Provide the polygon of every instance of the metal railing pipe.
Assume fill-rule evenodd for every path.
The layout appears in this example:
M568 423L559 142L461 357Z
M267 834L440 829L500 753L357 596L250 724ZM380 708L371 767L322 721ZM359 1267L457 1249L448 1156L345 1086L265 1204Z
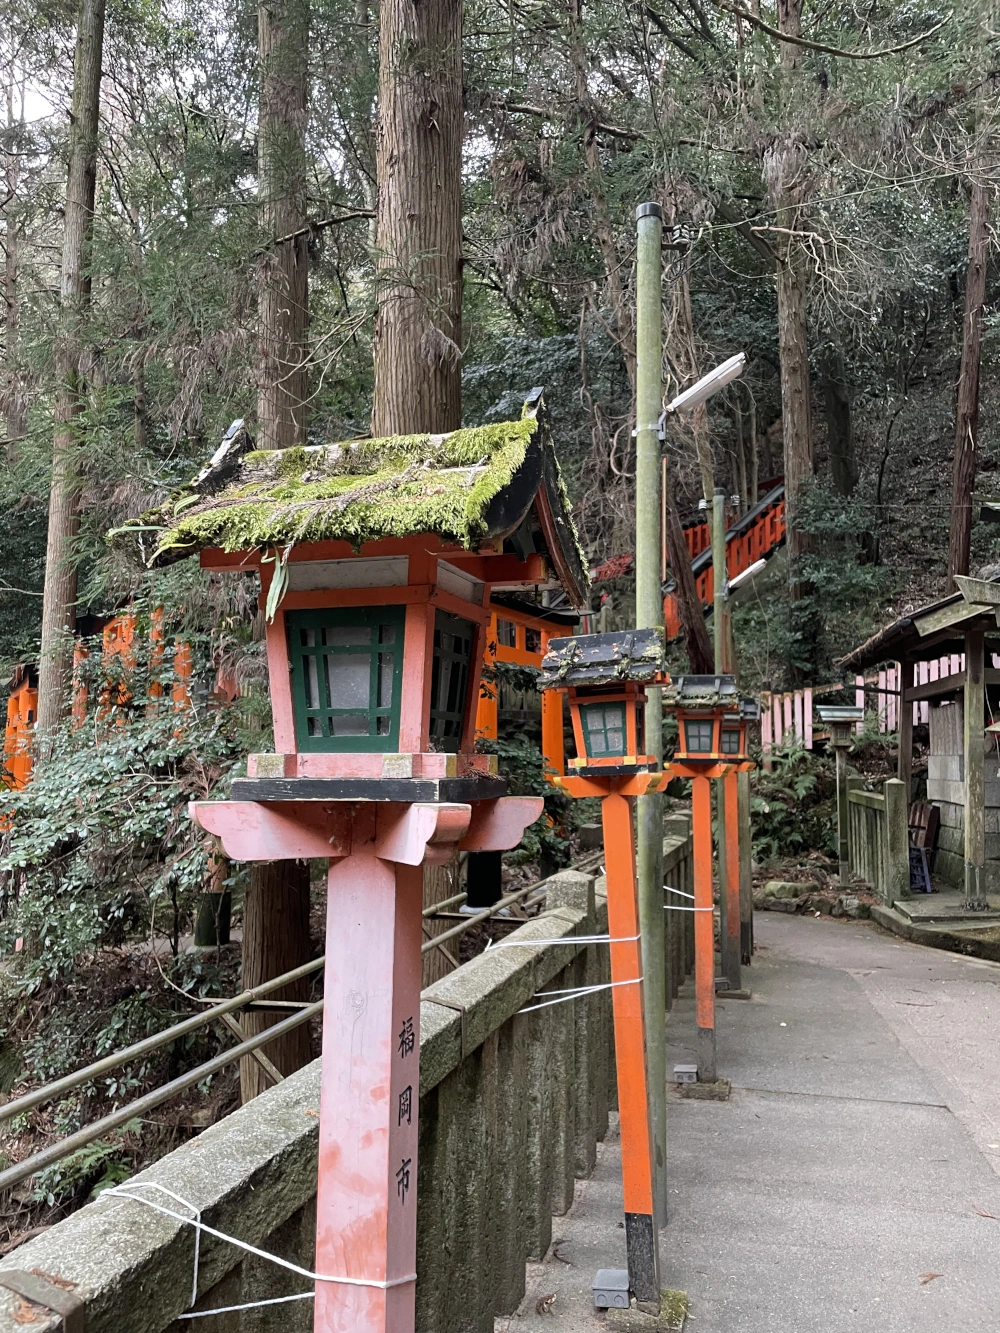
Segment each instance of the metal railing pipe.
M325 960L321 957L280 976L262 983L230 999L220 1001L204 1011L140 1041L122 1051L114 1053L0 1107L0 1124L33 1109L44 1102L57 1099L82 1084L113 1070L130 1061L151 1053L175 1040L201 1028L223 1015L239 1009L273 991L302 978L322 968Z
M140 1116L237 1060L323 1012L323 1002L319 1001L169 1082L43 1150L0 1172L0 1193L135 1118Z

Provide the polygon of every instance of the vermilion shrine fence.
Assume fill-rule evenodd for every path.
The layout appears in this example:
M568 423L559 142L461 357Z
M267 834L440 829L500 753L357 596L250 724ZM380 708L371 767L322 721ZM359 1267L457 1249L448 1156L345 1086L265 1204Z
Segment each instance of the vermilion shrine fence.
M918 689L954 676L958 685L965 676L965 654L950 654L934 660L911 664L912 680L904 683L902 667L897 663L888 665L876 673L855 676L853 684L856 705L877 716L878 729L881 734L893 733L899 729L902 690ZM782 692L761 692L761 742L765 755L781 745L794 741L811 750L815 736L813 724L813 698L817 695L852 687L832 684ZM911 699L913 725L928 724L930 703L928 699ZM1000 669L1000 655L993 654L992 667ZM864 722L854 723L857 733L862 730Z
M772 488L761 501L733 524L726 532L726 564L729 579L734 579L757 561L770 555L784 540L786 531L784 489L783 483ZM706 517L705 521L684 527L685 540L692 559L692 566L698 598L706 608L712 605L714 594L710 526ZM665 630L668 640L678 637L681 631L680 616L676 595L671 584L664 597Z

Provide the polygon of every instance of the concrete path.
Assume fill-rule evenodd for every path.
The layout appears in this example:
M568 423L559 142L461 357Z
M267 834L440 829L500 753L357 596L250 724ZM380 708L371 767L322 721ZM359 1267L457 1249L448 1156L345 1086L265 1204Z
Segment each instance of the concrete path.
M719 1072L734 1084L728 1104L670 1100L670 1219L661 1239L664 1285L684 1288L691 1299L691 1333L854 1333L922 1333L949 1328L996 1333L1000 1320L1000 966L899 941L866 924L758 913L752 1001L719 1003ZM604 1324L590 1305L590 1284L597 1267L624 1266L619 1143L613 1132L603 1146L593 1178L580 1184L571 1214L554 1222L555 1245L544 1263L529 1267L527 1296L516 1316L496 1321L496 1333L585 1333ZM668 1066L693 1059L693 1001L685 995L670 1016ZM538 1299L555 1293L550 1313L535 1313Z

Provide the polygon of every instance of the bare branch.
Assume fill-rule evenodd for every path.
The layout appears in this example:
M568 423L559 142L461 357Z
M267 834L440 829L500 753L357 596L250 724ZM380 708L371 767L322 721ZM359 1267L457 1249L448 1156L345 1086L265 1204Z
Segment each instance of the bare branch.
M505 99L495 99L490 103L494 109L503 110L513 114L525 114L548 120L555 121L563 119L560 115L543 107L531 104L511 102ZM631 141L639 141L645 137L641 133L593 119L587 121L587 126L595 132L608 134Z
M834 47L799 37L794 37L770 25L753 12L722 0L712 0L718 8L745 20L754 26L785 43L853 60L871 60L903 52L921 44L943 28L953 17L953 10L935 26L910 41L891 47L868 51L853 51Z
M319 230L351 220L359 218L372 218L376 215L373 209L354 209L336 216L314 222L285 235L275 238L255 253L255 257L263 254L273 248L290 242Z

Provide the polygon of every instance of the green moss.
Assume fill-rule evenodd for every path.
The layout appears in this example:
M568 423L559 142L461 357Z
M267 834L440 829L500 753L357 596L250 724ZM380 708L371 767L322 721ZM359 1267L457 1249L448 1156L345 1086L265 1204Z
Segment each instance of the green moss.
M356 548L369 541L430 531L470 548L486 535L485 517L492 500L509 484L522 465L538 424L532 415L518 421L455 431L444 435L405 436L280 451L255 450L243 457L239 479L216 495L193 499L190 491L181 492L154 515L146 515L136 524L161 528L149 564L161 564L207 546L218 546L228 551L283 545L304 541L346 540Z
M683 1326L689 1307L689 1300L686 1292L674 1289L662 1289L661 1294L660 1323L663 1328L681 1330Z

